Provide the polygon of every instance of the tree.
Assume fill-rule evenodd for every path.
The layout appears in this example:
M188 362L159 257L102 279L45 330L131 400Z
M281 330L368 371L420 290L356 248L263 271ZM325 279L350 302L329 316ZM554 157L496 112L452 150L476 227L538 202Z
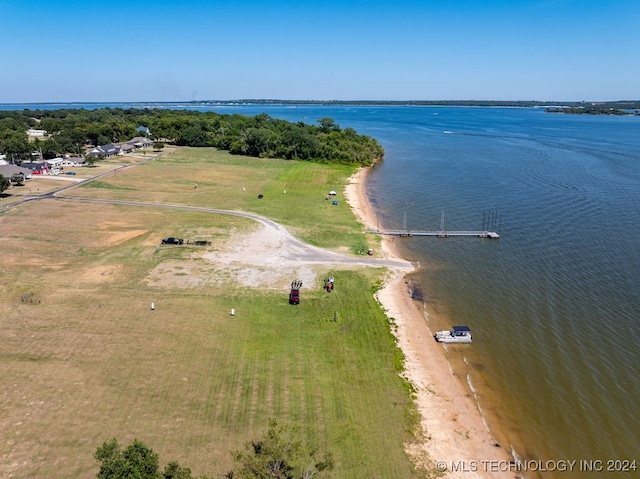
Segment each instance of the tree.
M148 125L155 133L155 137L180 146L201 147L215 147L237 154L254 156L370 166L377 159L382 158L384 150L374 139L358 134L351 128L342 129L332 118L326 117L320 119L317 126L301 122L294 123L279 119L275 119L264 113L251 117L238 114L225 115L214 112L179 110L103 108L94 110L76 109L0 111L0 151L17 164L32 157L32 152L41 152L46 159L72 153L79 156L83 145L103 145L135 135L135 125ZM30 142L25 130L35 125L50 132L47 139Z
M233 458L236 468L227 474L227 479L305 479L320 478L324 471L331 471L334 466L333 457L328 453L320 453L317 448L307 446L298 436L300 431L296 428L291 429L284 425L280 424L272 418L269 422L269 427L265 438L259 441L252 441L246 444L244 450L232 452Z
M93 457L100 462L100 469L97 475L98 479L194 479L189 468L182 467L175 461L166 465L162 475L159 469L159 456L140 441L136 439L126 449L121 450L116 438L102 444L104 445L97 450ZM208 479L203 476L199 479Z
M102 160L103 160L105 156L101 155L97 155L99 156L97 157L93 155L87 155L85 158L85 162L88 167L93 167L97 159Z
M332 131L340 131L340 128L338 124L332 118L328 117L324 117L318 120L318 121L321 131L324 133L329 133Z
M153 150L155 151L159 151L165 148L165 144L166 143L157 141L153 143Z
M177 462L171 462L165 466L165 469L163 475L163 479L193 479L189 468L184 468L180 466Z
M4 192L10 185L10 180L6 178L2 175L0 173L0 193Z
M23 161L31 159L32 148L29 144L26 133L20 132L7 132L2 139L0 143L0 151L7 155L7 159L11 159L13 163L19 165Z
M160 479L159 469L159 457L154 452L137 439L122 452L116 439L114 438L109 442L105 442L102 447L98 448L93 457L101 463L99 472L96 476L100 479Z
M16 173L11 176L10 182L17 186L23 186L24 184L24 176L20 173Z

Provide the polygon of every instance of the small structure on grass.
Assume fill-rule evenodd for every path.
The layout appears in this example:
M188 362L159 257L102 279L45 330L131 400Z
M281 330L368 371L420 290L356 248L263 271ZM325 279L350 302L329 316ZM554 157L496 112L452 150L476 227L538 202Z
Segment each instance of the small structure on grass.
M302 281L300 280L294 280L291 284L291 290L289 296L289 304L295 305L299 304L300 299L299 292L299 291L302 286Z
M327 277L329 278L325 278L324 283L324 288L325 288L327 292L331 292L333 290L334 286L334 277L332 276Z

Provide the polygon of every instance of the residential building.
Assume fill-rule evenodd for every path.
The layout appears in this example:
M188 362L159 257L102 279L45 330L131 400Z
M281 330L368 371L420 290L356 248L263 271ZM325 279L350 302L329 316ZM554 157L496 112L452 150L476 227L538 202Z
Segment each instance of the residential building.
M0 175L10 180L14 175L19 174L17 175L22 175L25 180L32 179L32 172L30 169L14 165L6 164L4 165L0 165Z
M118 154L120 150L118 146L111 144L107 144L109 145L104 145L96 147L90 150L87 154L87 156L91 156L96 157L102 156L105 158L109 158L114 156Z

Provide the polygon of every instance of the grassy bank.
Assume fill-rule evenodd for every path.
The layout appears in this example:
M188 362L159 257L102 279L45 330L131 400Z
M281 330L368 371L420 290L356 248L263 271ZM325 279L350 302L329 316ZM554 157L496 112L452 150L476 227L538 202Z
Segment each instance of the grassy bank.
M194 247L158 247L161 237L205 238L212 243L205 251L213 255L256 224L242 218L193 212L45 200L26 204L1 215L0 230L5 258L1 272L0 326L4 332L0 360L0 426L5 440L0 444L0 476L22 478L96 477L97 467L91 455L102 442L114 437L124 444L137 437L160 454L161 461L177 460L197 473L219 477L231 467L229 451L264 433L269 416L300 426L308 438L334 454L337 465L332 478L409 478L415 475L403 447L417 421L405 382L397 376L401 358L386 320L371 294L383 275L381 270L333 271L337 287L331 295L310 284L299 307L288 305L286 292L244 287L220 271ZM113 174L68 194L254 211L293 227L294 232L314 244L357 251L367 244L358 225L339 194L337 206L324 199L329 189L341 193L350 169L336 166L235 157L210 150L181 150L171 156Z

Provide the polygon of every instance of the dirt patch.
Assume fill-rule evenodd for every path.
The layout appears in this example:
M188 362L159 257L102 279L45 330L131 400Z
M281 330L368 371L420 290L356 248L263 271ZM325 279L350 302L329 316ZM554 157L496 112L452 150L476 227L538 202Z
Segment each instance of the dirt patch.
M111 265L107 267L102 266L96 267L92 267L85 270L80 274L80 279L84 282L98 283L105 282L111 282L116 280L118 276L122 269L123 268L120 266Z
M281 230L261 225L251 233L241 237L240 241L234 236L221 248L221 252L214 254L204 254L203 258L218 265L219 273L232 278L246 287L279 290L287 287L293 279L301 279L305 285L314 285L318 276L313 268L303 260L296 257L294 252L287 246L287 241Z
M219 285L233 281L244 287L266 290L279 290L286 289L294 279L301 279L305 285L311 286L316 284L318 274L315 268L304 261L296 258L294 253L286 247L286 241L281 231L264 225L260 225L252 233L233 233L229 239L216 245L216 251L191 253L187 259L179 260L173 259L164 261L150 272L145 282L153 287L165 287L188 288L211 285Z
M188 259L166 261L154 269L146 279L150 286L177 287L190 287L208 284L219 284L231 280L245 287L263 289L281 290L289 287L292 280L300 279L306 287L322 287L317 276L326 274L328 269L350 269L365 266L395 268L408 272L413 268L410 263L399 259L383 258L357 257L333 251L328 251L306 244L292 236L284 227L254 214L253 217L259 224L251 231L232 231L228 238L215 244L216 252L191 253Z
M128 230L126 231L118 231L110 232L107 237L106 235L105 242L107 246L113 246L117 245L122 244L132 239L147 233L147 230Z

